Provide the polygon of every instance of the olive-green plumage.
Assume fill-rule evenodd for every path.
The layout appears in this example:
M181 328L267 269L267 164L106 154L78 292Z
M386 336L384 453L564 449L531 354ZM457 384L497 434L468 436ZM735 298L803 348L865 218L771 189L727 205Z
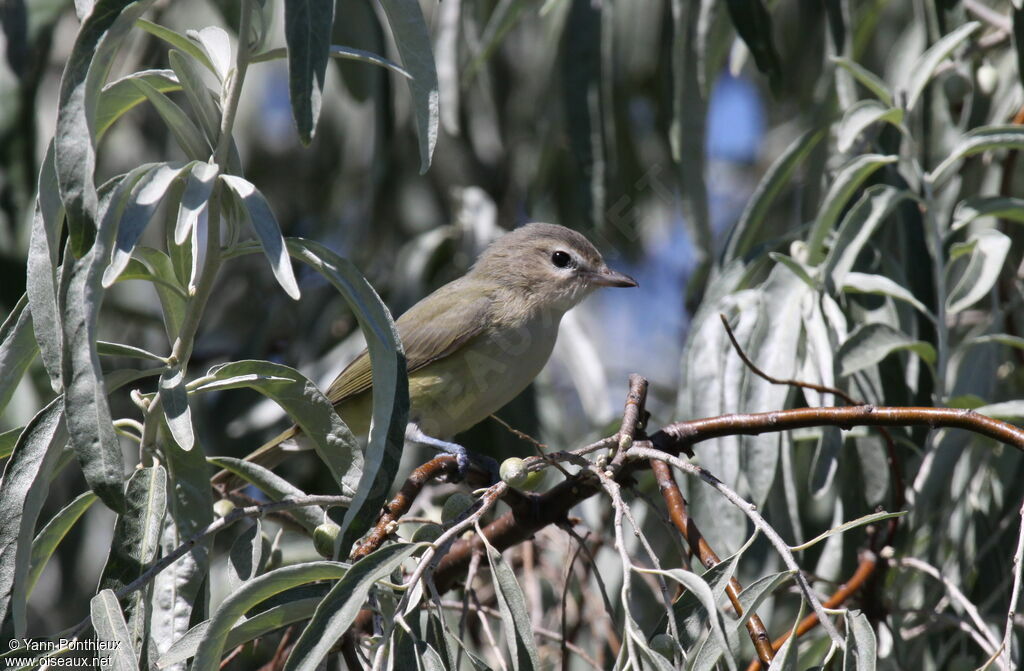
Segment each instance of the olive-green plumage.
M395 322L405 352L409 377L410 422L428 436L446 440L467 429L501 408L530 384L548 360L556 339L560 318L594 289L603 286L636 287L633 279L609 269L594 246L583 235L561 226L533 223L510 232L490 245L467 274L445 285L418 302ZM326 391L341 417L357 437L368 432L372 408L370 359L365 349L343 370ZM280 444L300 433L293 426L246 458L271 468L284 458ZM227 484L232 478L223 472L214 478L216 483Z

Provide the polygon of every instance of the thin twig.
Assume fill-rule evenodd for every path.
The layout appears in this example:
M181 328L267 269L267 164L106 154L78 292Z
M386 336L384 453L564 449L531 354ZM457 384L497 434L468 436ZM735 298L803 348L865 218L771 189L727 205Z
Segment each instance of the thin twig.
M1011 647L1014 619L1021 590L1022 574L1022 564L1024 564L1024 503L1020 510L1021 519L1021 527L1018 534L1017 547L1013 559L1013 581L1003 637L1001 645L1002 664L1008 671L1012 668Z
M689 544L691 552L698 557L708 570L722 561L706 541L693 520L688 515L685 502L669 466L664 461L652 460L650 464L666 503L670 518L680 533ZM752 613L746 623L746 628L760 660L768 665L774 658L774 653L768 633L761 619L756 613ZM726 593L738 616L742 617L745 612L738 597L743 587L734 576L726 586Z
M784 564L794 573L795 579L805 599L818 616L822 627L836 645L845 651L845 642L827 616L820 601L811 588L796 561L789 547L781 538L775 530L757 511L755 506L745 500L720 480L704 468L664 452L634 444L629 453L630 459L655 459L664 461L681 470L699 478L711 486L742 511L765 536L783 560Z
M626 398L621 425L618 435L618 441L611 462L612 467L617 467L624 461L626 452L629 448L637 434L638 427L642 429L646 411L645 407L648 385L647 380L638 374L629 374L629 389Z
M561 643L561 668L568 668L569 652L567 633L567 610L568 596L573 574L573 568L577 559L583 548L582 543L578 543L576 549L571 555L568 563L561 596L560 621ZM582 583L580 586L581 592L584 589Z

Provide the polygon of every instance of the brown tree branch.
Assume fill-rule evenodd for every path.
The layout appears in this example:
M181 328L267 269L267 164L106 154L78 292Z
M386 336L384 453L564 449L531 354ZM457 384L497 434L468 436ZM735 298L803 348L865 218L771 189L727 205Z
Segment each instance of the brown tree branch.
M722 561L706 541L696 524L688 515L685 501L668 464L658 460L650 460L649 464L657 480L668 509L670 518L680 533L687 541L693 554L697 556L708 570ZM768 664L774 659L774 650L765 626L757 614L752 613L746 623L746 628L761 662ZM744 611L739 598L742 587L737 578L731 578L726 588L726 593L738 616L742 616Z

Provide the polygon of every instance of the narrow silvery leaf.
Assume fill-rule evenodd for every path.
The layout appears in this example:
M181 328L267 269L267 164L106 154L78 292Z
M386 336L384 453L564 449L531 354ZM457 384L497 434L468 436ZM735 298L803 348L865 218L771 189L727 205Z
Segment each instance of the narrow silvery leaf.
M316 671L336 643L347 631L363 606L371 589L378 580L386 578L417 550L424 548L423 544L403 543L384 546L354 564L322 600L311 620L298 639L285 666L285 671Z
M98 640L106 644L97 651L103 662L102 666L117 671L138 671L139 667L129 630L117 599L113 591L109 589L104 589L90 601L90 610L93 627L96 632Z
M310 380L294 369L283 365L265 361L238 361L213 368L204 379L204 384L195 390L200 392L215 386L220 389L231 388L219 382L236 379L230 386L252 388L277 402L302 429L304 435L313 442L318 455L328 468L343 494L352 494L357 490L363 471L362 455L354 436L338 415L330 401Z
M179 106L144 79L135 79L130 82L135 88L149 100L164 122L187 157L193 160L207 160L211 156L212 150L204 134L184 112Z
M843 660L843 671L875 671L877 660L877 645L873 625L859 609L845 612L847 636Z
M204 83L198 61L175 49L171 49L168 53L168 60L188 100L192 110L198 119L208 144L215 147L218 141L220 132L220 114L217 105L217 98L213 91Z
M58 392L62 389L61 376L61 332L57 299L58 273L63 212L59 196L54 160L54 144L51 140L41 164L28 255L26 292L28 296L35 337L39 347L42 361L50 378L52 388Z
M934 348L928 343L915 340L910 336L884 323L866 323L854 330L840 348L837 355L843 377L878 363L891 353L904 350L912 351L929 364L934 362L936 356Z
M825 130L812 130L802 135L791 143L769 168L751 195L743 212L731 232L724 256L726 262L746 255L757 241L761 227L766 223L768 212L778 196L789 183L793 173L825 135Z
M147 172L131 189L117 225L117 233L114 248L111 253L110 265L104 271L102 281L103 286L109 288L125 268L139 239L151 220L172 182L188 169L189 165L173 164L161 164Z
M896 300L900 300L909 304L926 316L931 316L930 311L904 287L887 277L879 275L849 272L842 285L842 291L849 293L863 293L888 296Z
M334 14L334 0L291 0L285 3L285 37L288 54L289 87L292 112L302 143L308 145L314 135L319 115L329 53Z
M146 96L132 81L143 79L152 89L162 93L177 91L183 88L173 70L155 69L134 72L104 86L97 108L95 123L97 143L101 139L110 127L126 113L145 100Z
M372 52L354 48L336 45L330 45L330 56L334 58L357 61L380 66L398 74L407 79L412 79L412 74L397 63Z
M821 277L829 287L841 287L861 252L877 228L893 211L899 205L913 196L908 192L888 185L875 185L866 189L864 193L843 219L833 243L823 264Z
M11 457L6 463L0 483L0 637L10 640L24 637L26 629L26 613L33 531L48 490L51 474L67 439L67 434L64 423L62 398L58 397L37 414L21 434Z
M243 178L231 175L221 175L221 180L235 193L242 203L247 217L271 265L272 270L279 283L290 297L297 300L300 295L292 267L277 220L263 195L249 182Z
M67 381L65 410L71 441L89 486L108 507L120 512L124 503L123 479L124 465L119 442L113 428L108 399L103 384L103 373L96 345L97 320L104 295L101 279L103 271L108 262L119 219L132 188L153 166L147 163L131 171L111 190L95 242L86 256L76 261L67 256L61 290L63 338L62 343L62 377Z
M0 410L3 410L28 367L35 358L38 348L33 332L32 321L28 306L28 297L23 295L0 326Z
M234 591L247 581L257 576L262 566L263 544L261 522L257 517L234 541L229 552L228 560L228 579L230 591Z
M838 130L837 149L844 153L849 151L860 134L874 124L881 122L888 123L900 129L904 113L901 109L888 107L877 100L860 100L845 111Z
M973 246L966 266L946 300L947 313L955 314L973 305L987 294L997 280L1010 248L1010 239L1005 234L993 229L980 230L970 238L967 244ZM956 256L956 250L952 250L950 264L947 273L953 268L953 260Z
M167 475L165 469L160 465L136 470L127 483L125 497L126 506L125 513L117 517L110 552L100 580L100 589L118 591L139 577L146 566L156 558L167 505ZM134 650L143 651L149 640L150 602L147 589L135 592L124 598L122 604L129 623L128 628L131 644Z
M188 175L184 192L180 204L174 234L174 241L180 245L185 243L197 225L201 214L206 211L209 200L212 193L219 167L214 164L199 162L194 164Z
M829 492L833 484L838 467L838 458L843 446L843 437L841 429L837 427L821 427L821 437L817 443L812 461L809 488L813 497L819 497Z
M364 455L363 474L352 503L342 523L343 532L339 539L340 547L345 550L373 524L396 475L404 445L409 406L408 383L404 352L389 311L374 290L352 263L316 242L305 240L289 240L289 250L295 257L311 266L327 279L342 295L356 316L367 342L372 371L373 415L368 443Z
M872 154L865 154L854 158L840 169L822 202L807 242L809 250L809 262L813 265L819 264L825 256L824 242L827 235L831 232L849 200L865 180L882 166L894 163L898 160L898 156L887 156Z
M906 96L906 107L909 111L914 109L925 89L932 79L934 73L939 64L951 54L955 48L981 27L981 22L969 22L959 27L939 40L920 56L909 71L909 78L905 86Z
M730 623L734 630L744 625L749 618L755 613L762 602L772 594L779 586L793 577L793 571L786 571L765 576L753 582L740 593L739 599L743 609L743 615L737 620Z
M77 35L61 79L55 143L56 166L61 199L66 209L72 249L76 256L83 255L90 245L98 209L98 196L93 182L95 166L95 114L104 81L121 42L139 17L152 4L153 0L126 2L122 0L99 0L82 25Z
M947 157L926 176L927 180L936 185L941 184L950 174L952 169L960 160L991 149L1024 149L1024 127L1012 126L985 126L977 128L967 133L961 142L957 144Z
M730 0L725 3L737 32L748 48L759 70L768 76L772 90L777 91L781 84L782 70L778 54L774 46L771 17L762 0Z
M504 560L499 552L490 544L485 535L479 533L479 538L483 541L492 575L495 594L501 615L513 671L540 669L539 658L533 636L533 629L524 595L513 570Z
M239 459L227 457L209 457L208 462L229 471L255 486L272 500L277 501L287 498L301 498L307 496L304 492L271 471L257 464ZM290 513L306 530L312 533L314 529L325 521L326 515L324 509L318 506L294 508Z
M208 539L199 542L186 554L158 574L154 580L150 601L152 610L151 626L150 660L163 653L188 630L193 618L200 619L207 617L208 587L204 589L209 572L211 543ZM172 440L165 440L162 452L165 456L169 479L168 511L161 534L161 551L166 555L213 521L213 505L208 466L201 450L184 451ZM177 671L183 671L183 665L167 667Z
M860 84L866 88L881 102L887 107L891 107L893 103L893 96L887 85L880 78L857 63L847 58L840 57L836 57L831 60L838 66L848 71Z
M169 45L180 50L205 67L211 72L219 75L218 70L211 61L206 52L197 42L171 29L144 19L140 19L135 23L137 27L162 40Z
M414 114L418 133L422 174L429 168L437 139L439 122L439 103L438 82L430 35L419 2L415 0L382 0L381 5L384 9L404 66L413 76L408 81L413 101Z
M185 385L185 372L179 368L172 368L161 376L159 387L159 395L166 420L173 438L182 449L187 451L193 448L195 441L187 391Z
M859 518L840 524L817 536L811 540L796 546L792 546L791 550L796 552L805 550L830 537L844 532L851 529L870 524L905 515L907 512L899 512L891 513L882 511L863 516Z
M235 624L249 609L275 595L297 586L321 580L336 580L344 577L350 567L337 562L317 561L284 567L255 578L227 596L217 609L210 621L203 637L197 647L191 671L218 671L221 659L229 633ZM402 545L394 545L383 548L377 552L407 547ZM294 651L288 662L297 657ZM375 556L370 554L366 559Z
M226 31L216 26L208 26L198 31L187 31L188 38L197 41L212 65L212 69L222 82L226 82L232 66L230 39Z
M965 199L956 206L953 215L953 223L950 230L956 231L968 225L977 219L983 217L994 217L1018 223L1024 223L1024 199L1014 197L992 196L973 196Z
M716 639L718 654L729 650L726 634L725 622L721 612L717 607L715 597L710 587L702 578L691 572L681 569L674 569L663 571L645 571L668 577L684 586L688 591L692 592L706 612L711 628L712 636ZM736 666L730 655L726 655L726 660L731 668Z
M139 246L134 249L132 258L122 278L133 271L133 266L137 261L148 271L148 275L139 275L138 279L145 279L152 282L161 304L161 312L169 342L174 342L183 320L187 304L187 292L178 282L172 261L168 255L160 250L144 246Z
M232 649L242 644L293 623L310 619L321 601L320 597L298 599L268 609L251 616L231 629L228 634L224 645L225 649ZM183 636L175 641L167 651L157 661L157 668L165 669L185 661L194 655L210 624L209 619L193 627Z
M53 518L49 520L33 541L27 590L30 594L51 556L68 532L80 518L98 498L91 492L84 492L59 511Z

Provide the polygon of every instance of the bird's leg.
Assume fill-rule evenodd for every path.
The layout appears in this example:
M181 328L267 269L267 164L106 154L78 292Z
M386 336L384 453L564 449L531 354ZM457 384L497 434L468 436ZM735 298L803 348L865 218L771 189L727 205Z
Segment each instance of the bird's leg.
M470 464L470 458L468 450L463 446L456 443L442 440L432 437L423 432L416 423L410 422L407 426L405 437L407 441L428 447L451 455L456 458L460 480L464 479ZM483 463L492 476L493 481L497 482L499 470L497 463L494 459L482 455L474 454L475 458Z

